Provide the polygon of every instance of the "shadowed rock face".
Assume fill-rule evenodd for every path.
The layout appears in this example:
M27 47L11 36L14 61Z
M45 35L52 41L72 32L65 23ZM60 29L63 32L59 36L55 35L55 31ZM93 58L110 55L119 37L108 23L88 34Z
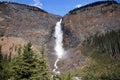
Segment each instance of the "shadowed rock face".
M104 33L107 31L115 30L119 30L120 28L120 4L118 4L115 2L106 2L102 1L104 2L99 2L87 5L80 8L75 8L77 9L72 10L66 15L63 17L62 26L64 40L63 41L66 52L65 56L59 63L58 61L58 66L61 72L62 70L63 72L68 70L73 69L82 64L86 61L86 58L81 54L80 47L82 42L90 36L92 36L95 34L99 34ZM31 41L36 48L38 49L41 47L39 47L41 43L45 43L46 46L47 58L52 69L53 67L54 62L56 59L54 52L55 39L54 36L54 28L56 24L56 23L61 17L56 15L50 14L38 8L20 4L3 2L1 3L0 4L0 36L3 37L9 37L4 39L6 40L5 41L10 40L15 40L15 42L9 44L11 45L8 49L14 44L15 45L19 45L18 43L20 43L26 41ZM4 38L1 38L0 44L3 43L4 40L1 40Z

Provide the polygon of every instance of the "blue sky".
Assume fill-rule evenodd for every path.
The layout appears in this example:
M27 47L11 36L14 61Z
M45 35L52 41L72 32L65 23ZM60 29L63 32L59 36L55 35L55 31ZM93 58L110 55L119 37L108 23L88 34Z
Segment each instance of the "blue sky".
M67 12L68 14L68 10L69 11L77 7L78 7L91 3L97 1L101 1L99 0L0 0L1 1L6 1L15 2L23 4L25 4L38 7L50 13L60 15L62 16L66 14ZM115 0L119 2L120 2L120 0Z

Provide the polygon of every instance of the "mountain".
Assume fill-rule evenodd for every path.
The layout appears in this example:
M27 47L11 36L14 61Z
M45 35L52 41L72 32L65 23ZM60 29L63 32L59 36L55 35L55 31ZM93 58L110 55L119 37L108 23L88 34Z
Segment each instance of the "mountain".
M80 48L85 40L86 40L91 37L95 35L100 35L104 34L108 32L115 31L119 31L120 29L120 4L114 1L98 1L100 2L95 2L72 10L67 14L63 17L62 26L63 26L64 36L64 45L65 49L69 51L69 52L67 53L71 55L68 61L68 62L64 62L67 63L72 69L74 66L74 69L76 65L81 65L81 63L86 61L88 59L84 57L83 57L81 53ZM70 64L68 64L69 62ZM66 67L68 67L67 65ZM118 39L119 41L119 38Z
M70 43L69 48L70 46L74 47L75 44L73 43L76 43L76 45L80 42L84 41L84 40L90 36L97 34L105 33L105 32L113 30L118 30L120 29L119 25L120 27L120 4L116 3L118 2L106 1L101 1L93 3L92 3L70 11L68 14L63 17L63 21L62 23L64 27L64 29L67 35L66 34L66 38L69 38L69 45ZM73 34L67 34L67 31L71 33ZM73 35L74 35L72 39L71 36ZM74 39L76 40L71 40ZM75 41L77 42L74 42Z
M64 40L63 41L64 45L63 45L66 51L66 57L58 63L59 68L61 72L67 71L71 69L75 69L79 66L82 66L88 59L87 57L83 55L80 49L82 45L83 42L89 38L95 35L100 35L105 34L108 32L115 31L119 31L120 29L120 4L114 1L100 1L98 2L92 3L73 10L72 10L64 16L62 17L57 15L51 14L43 10L36 7L26 5L22 4L3 2L0 3L0 44L2 47L2 53L10 55L11 54L15 55L20 44L23 45L27 42L31 41L33 43L33 47L39 51L40 46L41 44L45 44L46 50L46 55L49 62L50 67L53 68L54 63L56 59L54 52L55 37L54 36L54 28L56 24L56 22L60 20L61 17L62 19L62 27Z
M9 2L0 2L0 31L1 43L2 43L6 44L2 46L8 46L8 50L3 50L3 53L8 54L9 54L10 51L9 50L10 47L15 46L13 47L17 46L16 43L16 42L18 43L22 43L20 42L22 40L24 42L26 42L31 41L38 50L39 48L39 47L42 43L46 43L49 39L50 35L53 30L56 23L61 17L59 16L48 13L45 11L36 7L29 6L27 5ZM14 41L10 43L9 40ZM18 39L20 39L21 40L19 41ZM8 43L7 41L8 39Z

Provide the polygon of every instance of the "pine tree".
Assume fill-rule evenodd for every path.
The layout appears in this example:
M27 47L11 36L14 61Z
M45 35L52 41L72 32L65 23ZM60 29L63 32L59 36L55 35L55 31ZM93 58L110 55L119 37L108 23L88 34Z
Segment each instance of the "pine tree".
M3 56L2 51L1 51L1 47L3 47L0 45L0 80L7 80L10 77L10 73L9 73L10 71L9 71L10 70L9 67L10 67L10 61L9 61L10 58L9 58L9 56L5 55ZM9 59L8 58L9 58Z
M19 50L20 52L17 53L19 53L18 57L15 58L12 63L13 64L12 69L12 77L16 80L50 80L50 75L48 74L50 74L48 69L47 62L44 58L45 57L42 57L38 54L37 54L32 50L31 45L32 47L31 43L29 43L25 46L24 47L23 51ZM21 52L23 53L21 55L20 51Z
M1 50L1 44L0 47L0 80L2 80L3 77L4 79L3 70L3 64L2 66L3 56Z
M64 80L72 80L72 77L70 72L68 72L65 76Z

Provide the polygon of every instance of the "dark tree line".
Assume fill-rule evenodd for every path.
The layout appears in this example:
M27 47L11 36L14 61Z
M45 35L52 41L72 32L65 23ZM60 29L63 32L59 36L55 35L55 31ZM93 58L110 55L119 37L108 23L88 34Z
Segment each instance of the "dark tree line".
M14 80L50 80L51 78L50 74L51 76L51 74L48 68L47 60L44 57L45 50L44 47L42 47L41 54L35 53L35 51L30 47L32 46L31 43L29 43L26 45L22 48L23 47L18 48L18 56L12 59L11 60L10 56L3 56L1 50L1 46L0 49L0 80L9 80L7 79Z
M98 34L100 35L97 34L91 37L86 40L86 43L90 45L88 46L90 46L96 49L100 52L106 52L110 54L111 56L116 57L119 55L120 55L120 29L119 31L115 31L107 32L104 34Z
M95 2L82 6L78 8L72 9L74 10L69 11L70 14L77 14L78 9L81 13L83 11L90 10L87 8L91 7L98 6L96 5L107 4L104 6L107 6L115 4L120 4L116 2L118 1L114 0L106 0L102 1L99 1Z

